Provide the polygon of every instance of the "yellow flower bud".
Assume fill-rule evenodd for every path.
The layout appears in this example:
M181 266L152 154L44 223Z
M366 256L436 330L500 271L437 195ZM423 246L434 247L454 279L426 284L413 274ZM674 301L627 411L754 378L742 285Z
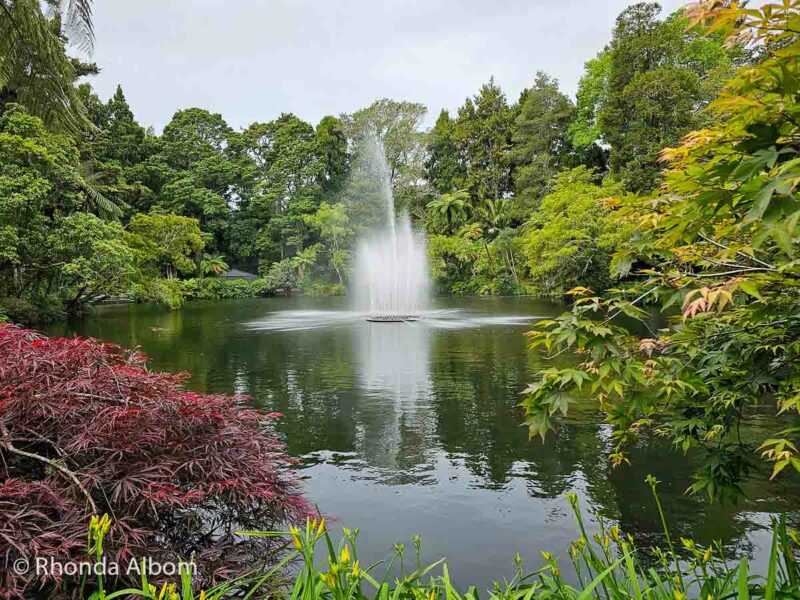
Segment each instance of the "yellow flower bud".
M349 545L345 544L340 554L339 561L342 563L347 563L350 561L351 555L349 549Z
M293 543L296 549L301 549L302 545L299 533L301 533L297 527L290 527L290 531Z

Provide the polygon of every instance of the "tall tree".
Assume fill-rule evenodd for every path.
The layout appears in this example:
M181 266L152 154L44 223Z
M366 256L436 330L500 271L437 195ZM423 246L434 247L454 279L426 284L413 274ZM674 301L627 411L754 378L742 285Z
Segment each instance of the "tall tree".
M259 221L261 229L257 244L262 258L272 261L284 259L306 247L310 232L303 218L316 210L326 167L319 140L313 127L292 114L284 114L276 120L268 123L254 123L242 133L240 144L250 162L249 177L252 193L248 207L249 214Z
M683 135L704 123L704 115L697 111L711 100L726 76L730 75L734 66L733 55L724 48L722 40L687 31L688 20L680 12L663 21L657 19L662 7L656 3L638 3L623 11L618 18L608 50L610 62L605 99L596 119L603 139L611 147L610 164L612 172L618 174L632 191L648 191L656 188L661 168L658 155L664 147L677 144Z
M116 90L114 96L104 105L87 84L82 84L78 90L94 128L87 128L79 139L82 163L93 190L121 209L125 209L126 215L133 211L148 211L152 205L154 198L150 174L144 162L155 150L155 138L136 122L120 85Z
M611 67L610 54L606 48L594 58L586 62L584 66L584 73L581 78L576 96L576 117L569 129L570 140L575 156L575 162L597 170L600 175L608 170L608 146L602 142L602 134L598 120L599 113L603 108L607 96L608 82Z
M571 100L559 90L557 80L551 78L543 72L539 72L532 87L523 93L513 128L511 158L516 167L514 175L515 197L518 211L521 207L527 212L539 202L548 183L557 172L569 165L571 159L571 141L568 130L576 115L575 107Z
M466 174L464 187L469 191L473 201L477 204L484 199L497 199L507 196L513 189L511 167L509 157L513 119L513 113L502 90L491 80L482 86L478 94L472 98L468 98L458 112L456 135L462 154Z
M448 194L453 192L463 185L464 172L463 163L461 159L459 145L456 135L457 123L446 110L442 110L434 126L426 137L427 157L425 164L426 170L426 178L436 193L443 194Z
M198 108L177 111L171 121L165 127L160 142L160 152L154 160L160 168L163 182L158 195L157 204L167 211L198 219L203 229L213 235L209 250L217 251L224 246L225 231L233 196L234 185L240 176L240 166L232 157L229 147L236 135L220 115Z
M363 161L360 166L367 170L375 166L370 159L369 153L373 151L372 145L376 141L382 146L388 167L388 174L397 207L412 209L422 202L421 186L424 176L424 137L421 131L421 124L427 110L424 105L412 102L381 99L366 108L357 111L351 115L343 115L347 133L353 144L353 153Z
M316 128L316 132L320 152L324 165L321 181L322 190L325 195L334 196L340 192L348 173L349 164L347 135L343 121L333 116L324 116Z

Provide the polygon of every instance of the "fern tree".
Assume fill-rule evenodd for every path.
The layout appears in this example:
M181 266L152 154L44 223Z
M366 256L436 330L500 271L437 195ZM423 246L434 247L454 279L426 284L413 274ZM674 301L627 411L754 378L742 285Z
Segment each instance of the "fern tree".
M30 112L42 118L49 125L64 130L75 130L87 125L85 110L74 86L76 78L95 70L92 65L85 65L68 57L64 51L67 37L80 48L90 50L93 44L93 35L90 0L49 0L43 3L38 0L0 0L0 107L11 102L23 104Z

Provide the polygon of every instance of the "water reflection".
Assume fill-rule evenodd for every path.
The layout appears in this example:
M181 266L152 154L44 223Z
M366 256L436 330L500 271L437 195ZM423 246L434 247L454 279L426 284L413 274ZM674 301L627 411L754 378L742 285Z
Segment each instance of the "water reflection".
M430 356L430 330L421 322L411 322L381 323L365 323L353 329L359 351L359 368L360 380L365 392L389 399L406 410L413 410L418 403L426 403L431 393Z
M130 346L139 345L153 358L153 368L193 372L190 386L204 391L249 393L259 405L286 414L278 426L292 454L302 458L308 492L323 511L363 530L364 558L380 559L392 543L420 532L427 544L426 558L448 555L455 577L486 587L494 576L513 575L513 553L536 557L541 547L563 555L575 530L563 492L577 490L586 506L621 524L624 530L655 544L663 544L658 517L643 479L651 472L661 481L660 494L675 535L692 536L703 544L719 538L733 552L755 552L769 542L763 531L770 514L787 511L796 522L800 491L790 477L766 485L768 473L760 471L745 486L750 499L737 506L710 506L684 494L695 466L693 457L674 452L662 439L645 439L631 451L632 466L613 470L608 463L608 431L592 403L579 404L545 441L528 439L518 404L522 388L551 363L526 350L525 325L538 317L557 315L563 308L526 300L470 299L442 302L417 323L368 323L338 300L270 300L193 303L175 313L148 306L112 307L56 333L77 331ZM763 438L773 425L769 416L751 420L745 434L752 442Z

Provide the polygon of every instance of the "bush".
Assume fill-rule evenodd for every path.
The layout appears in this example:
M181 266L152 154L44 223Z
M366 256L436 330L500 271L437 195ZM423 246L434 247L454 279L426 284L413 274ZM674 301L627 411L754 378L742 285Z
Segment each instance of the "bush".
M184 293L187 298L193 300L215 300L249 298L259 295L259 288L253 285L249 282L243 279L229 280L209 277L207 278L201 278L189 279L182 282Z
M303 294L311 296L329 297L332 296L346 296L347 290L343 284L320 281L312 281L307 279L303 279L298 283Z
M274 294L280 292L287 294L296 287L298 282L295 270L291 263L291 259L284 259L284 260L271 264L268 269L264 278L265 291L269 294Z
M19 324L30 325L53 322L61 319L64 315L63 306L57 298L51 297L46 299L40 303L34 303L25 299L12 297L0 298L0 312L5 318L0 321L9 320Z
M181 307L184 301L184 290L180 280L174 279L166 279L155 278L151 279L146 279L139 283L133 285L129 290L129 294L135 302L155 302L165 304L173 310Z
M91 516L108 512L116 517L104 545L108 554L125 565L133 557L166 560L196 556L198 584L207 585L275 560L278 544L271 538L240 539L233 534L236 529L283 529L310 514L309 506L298 490L298 482L282 444L266 428L278 416L246 407L244 397L202 394L182 389L188 374L165 374L148 371L143 354L89 339L50 339L12 325L0 326L0 498L0 596L19 597L23 590L41 589L43 598L71 597L76 593L78 582L36 574L18 575L10 567L16 559L52 558L58 562L85 560L84 532Z
M603 200L623 192L622 187L606 179L601 186L595 184L596 173L583 167L579 167L555 176L551 192L545 196L539 209L534 214L527 226L528 230L523 239L524 247L533 287L538 295L549 297L563 297L570 288L584 286L600 292L611 285L610 265L612 253L634 233L630 226L612 221L609 217L609 210L604 207Z

